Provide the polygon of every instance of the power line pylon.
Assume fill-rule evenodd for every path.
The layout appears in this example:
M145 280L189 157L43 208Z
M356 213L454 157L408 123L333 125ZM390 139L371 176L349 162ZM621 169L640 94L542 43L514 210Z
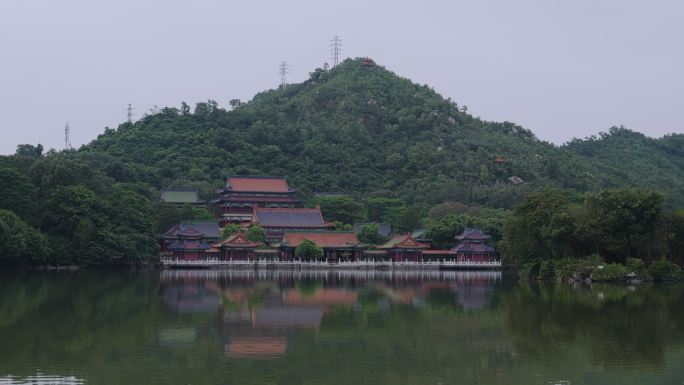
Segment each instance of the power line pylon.
M128 123L132 123L133 112L132 104L130 103L128 104L127 113L127 121Z
M70 126L68 122L67 122L65 126L64 132L65 136L65 150L71 150L72 148L71 142L70 139Z
M337 35L335 35L331 41L330 47L331 49L331 54L333 63L333 67L337 66L339 62L339 58L341 51L342 42L341 38Z
M282 60L279 67L279 71L281 79L281 86L285 86L287 74L289 73L289 68L287 62L283 61Z

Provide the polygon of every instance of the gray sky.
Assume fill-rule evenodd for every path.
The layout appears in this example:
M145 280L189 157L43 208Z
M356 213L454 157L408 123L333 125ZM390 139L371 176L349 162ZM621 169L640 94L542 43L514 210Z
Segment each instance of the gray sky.
M154 106L177 106L212 99L225 108L231 98L250 99L256 92L278 86L278 63L284 59L292 65L289 82L304 80L309 71L329 60L329 39L337 33L343 40L343 57L368 56L400 75L431 86L484 119L515 122L534 131L541 139L561 143L571 138L590 135L620 124L656 137L671 132L684 132L684 21L684 0L518 0L428 1L378 0L312 1L125 0L109 1L85 0L7 0L0 3L0 153L13 153L18 143L42 143L45 147L64 148L63 130L66 122L70 122L74 146L89 142L106 126L115 127L126 119L126 104L133 103L138 118Z

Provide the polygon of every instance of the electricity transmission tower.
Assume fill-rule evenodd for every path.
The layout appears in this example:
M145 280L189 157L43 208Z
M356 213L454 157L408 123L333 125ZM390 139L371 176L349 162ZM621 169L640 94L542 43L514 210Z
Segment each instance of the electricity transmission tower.
M132 104L130 103L128 104L127 113L127 121L128 123L132 123L133 112Z
M337 66L339 62L339 58L341 51L342 42L339 36L335 35L331 41L330 47L331 49L331 54L333 63L333 67Z
M283 61L282 60L279 67L279 71L281 79L281 86L284 86L286 83L286 77L289 72L289 68L287 62Z
M64 132L65 138L65 150L71 150L72 148L71 142L70 139L70 126L68 122L67 122L65 126Z

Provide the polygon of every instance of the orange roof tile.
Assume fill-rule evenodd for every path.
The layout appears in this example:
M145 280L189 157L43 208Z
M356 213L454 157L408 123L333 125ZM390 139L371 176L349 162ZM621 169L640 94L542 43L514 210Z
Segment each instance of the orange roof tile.
M386 243L377 248L384 249L425 249L429 247L429 245L417 241L409 234L403 235L397 235L393 237Z
M232 191L249 192L262 192L285 193L293 191L289 187L284 177L268 177L246 176L228 176L226 188Z
M360 242L354 232L292 232L284 234L283 243L293 247L297 246L305 239L312 241L319 247L340 248L358 246Z
M248 239L246 233L238 233L230 235L225 241L221 242L221 247L238 248L255 248L264 244L258 242L253 242Z

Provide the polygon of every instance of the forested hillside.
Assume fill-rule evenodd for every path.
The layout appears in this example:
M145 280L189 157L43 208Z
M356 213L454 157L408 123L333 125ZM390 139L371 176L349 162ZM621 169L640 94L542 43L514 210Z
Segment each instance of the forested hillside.
M205 217L209 214L190 209L170 212L156 204L160 187L197 187L203 199L211 199L227 174L284 175L310 205L315 191L346 192L352 197L340 202L322 202L327 219L350 223L354 221L384 221L403 231L422 226L442 229L444 241L452 240L453 215L461 215L459 225L479 225L496 234L506 211L531 193L550 187L570 190L576 195L609 187L645 187L666 193L667 206L684 207L684 134L652 139L628 130L615 128L599 137L573 141L561 147L538 140L532 132L512 123L487 122L467 114L466 108L440 96L429 87L417 85L377 65L367 65L361 60L348 60L330 70L316 69L307 81L260 93L247 103L231 99L231 110L221 109L215 101L167 108L134 122L107 129L95 140L77 150L44 153L41 146L20 145L14 156L0 158L0 174L5 182L0 189L0 229L0 238L14 241L0 246L0 257L32 254L33 263L135 263L154 253L160 225L176 217ZM13 234L24 234L18 244Z
M429 87L417 85L379 66L363 66L360 60L348 60L330 71L316 70L306 82L260 93L248 104L233 100L234 111L222 110L214 101L198 104L192 113L188 106L166 109L132 124L123 124L116 130L110 129L81 151L111 156L135 167L131 180L144 180L154 186L195 184L207 194L222 182L222 176L230 173L284 175L307 195L315 191L339 191L401 198L411 204L431 205L447 201L508 208L529 192L545 185L584 191L605 187L644 185L672 193L669 198L672 202L683 203L684 190L671 188L670 179L684 180L684 159L681 148L682 134L657 140L626 130L617 130L621 135L608 134L598 139L572 142L568 147L559 147L537 140L533 133L512 123L487 122L473 117L452 101L443 98ZM524 182L516 186L508 179L514 175Z
M623 128L612 127L607 133L602 133L597 137L593 137L582 140L573 140L562 148L578 155L594 165L600 173L604 187L613 187L624 186L648 188L659 190L667 195L671 205L684 206L684 134L668 135L660 139L649 138L642 134Z

